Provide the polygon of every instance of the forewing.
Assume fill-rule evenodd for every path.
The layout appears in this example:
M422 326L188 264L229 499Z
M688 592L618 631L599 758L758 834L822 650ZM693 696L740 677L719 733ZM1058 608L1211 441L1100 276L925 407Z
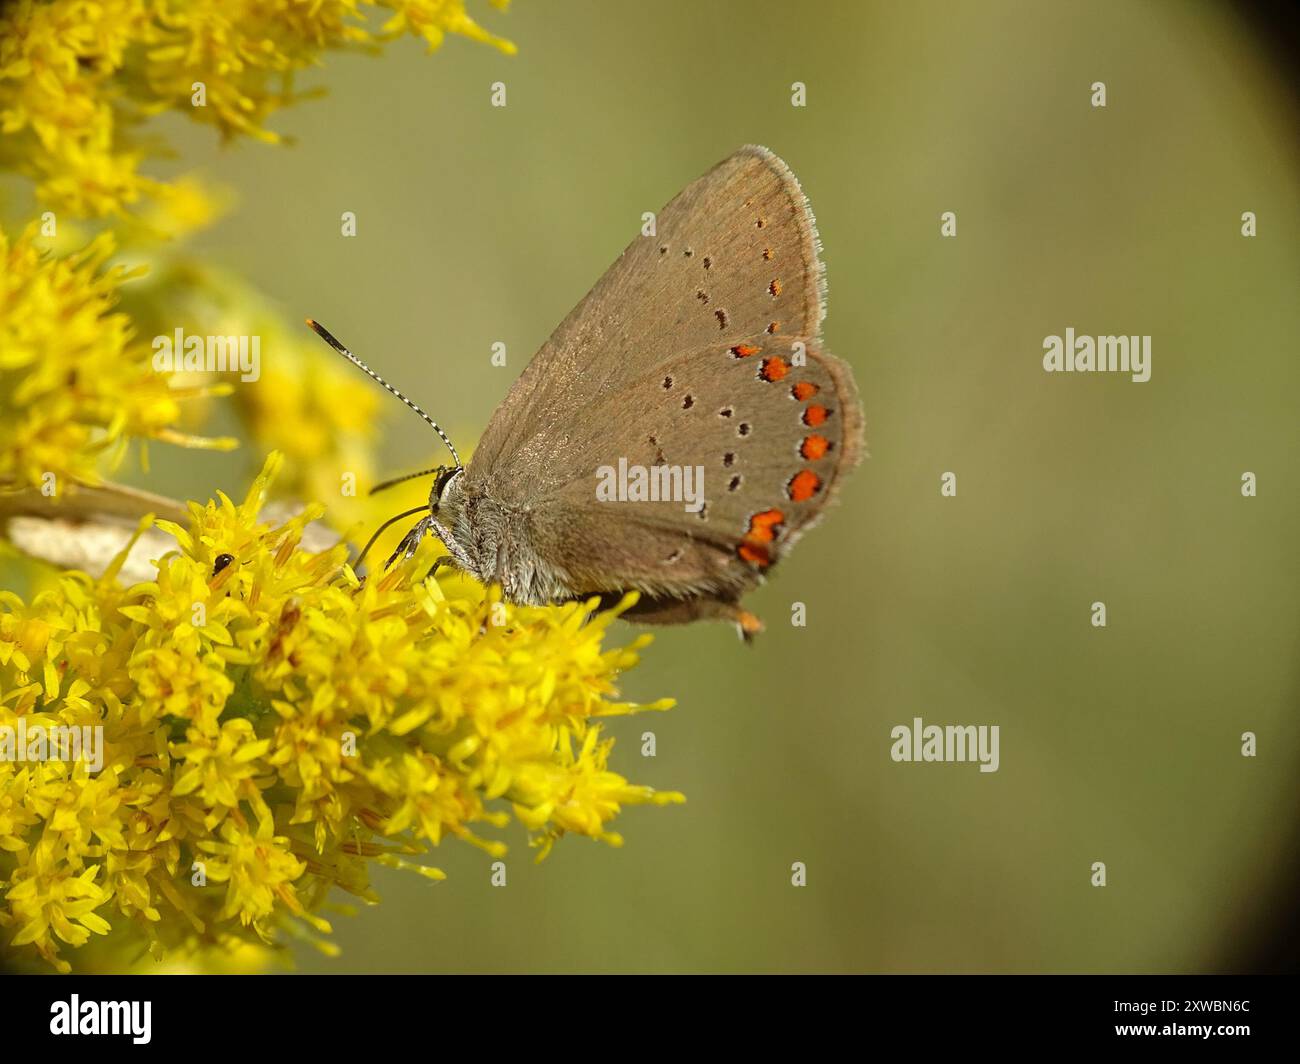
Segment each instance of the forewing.
M571 437L601 409L608 417L608 398L629 388L679 353L720 346L725 349L747 338L817 337L824 311L822 270L814 221L803 193L789 168L766 148L751 146L741 149L687 187L656 216L656 235L636 238L533 358L492 418L474 456L468 474L505 502L519 502L543 494L573 477L564 462L572 453Z

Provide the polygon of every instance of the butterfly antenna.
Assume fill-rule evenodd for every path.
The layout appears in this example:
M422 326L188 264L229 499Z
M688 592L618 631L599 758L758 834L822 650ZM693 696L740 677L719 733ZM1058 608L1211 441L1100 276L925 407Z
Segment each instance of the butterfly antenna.
M382 482L369 489L368 495L373 495L405 482L441 472L445 467L440 466L427 469L393 478Z
M341 355L351 362L377 383L414 411L435 430L450 452L459 470L463 467L457 451L447 435L435 421L418 405L382 378L340 343L332 334L316 321L308 318L305 323Z

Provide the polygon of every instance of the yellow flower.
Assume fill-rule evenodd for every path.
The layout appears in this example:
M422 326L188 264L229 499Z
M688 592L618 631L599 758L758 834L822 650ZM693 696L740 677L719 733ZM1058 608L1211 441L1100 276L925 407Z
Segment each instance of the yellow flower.
M487 32L468 16L463 0L385 0L382 6L392 9L395 14L383 25L383 34L392 37L408 32L419 36L427 41L431 52L440 46L446 33L455 33L493 46L506 54L515 54L516 48L512 43ZM493 5L505 11L509 0L492 0Z
M105 264L115 248L111 236L103 233L82 250L63 257L46 255L36 247L33 227L11 244L0 231L0 487L47 486L62 494L69 480L96 482L98 458L120 459L129 437L150 438L193 445L230 446L233 440L200 440L182 435L174 428L184 400L212 390L176 388L166 375L154 372L149 345L134 338L128 316L114 309L122 283L135 273Z
M26 173L37 182L38 197L45 203L83 217L117 213L152 189L153 184L136 173L140 153L114 140L122 118L108 86L123 65L131 40L141 32L147 17L145 0L66 0L52 3L18 0L0 14L0 144L0 165Z
M192 728L187 731L188 742L172 745L172 752L182 765L173 777L172 794L182 796L197 792L204 805L214 809L235 809L239 804L242 785L246 780L252 780L258 771L255 761L266 753L270 745L269 740L257 740L251 721L244 718L233 718L215 727L215 736L206 735L202 729Z
M304 874L306 865L289 851L289 838L273 836L273 823L269 816L260 817L256 830L252 832L237 811L221 825L221 842L206 840L197 843L201 857L214 856L205 861L205 877L229 884L217 919L237 918L243 927L252 927L265 942L273 940L273 927L269 919L276 911L277 903L299 917L306 915L292 884ZM323 931L329 931L328 924L317 918L310 918Z
M322 548L316 503L286 521L263 510L277 475L279 493L293 499L329 502L328 518L340 529L380 513L364 492L374 483L371 447L380 393L357 391L349 371L312 338L289 333L246 285L150 245L208 225L224 204L195 178L166 183L141 173L154 143L141 134L149 118L169 109L215 127L225 137L279 138L266 125L278 109L297 99L292 79L331 50L379 50L388 40L418 36L433 50L455 33L513 54L514 48L470 19L465 0L15 0L0 12L0 170L15 170L32 180L41 205L57 211L58 232L9 241L0 233L0 490L47 484L52 473L57 493L120 461L132 439L232 447L233 440L204 440L181 431L217 395L235 394L234 408L258 446L274 453L242 502L191 503L186 525L157 521L175 547L156 559L152 578L120 587L116 578L126 552L101 576L42 573L27 597L0 590L0 954L7 964L49 964L61 971L135 969L144 953L173 970L260 968L287 936L325 935L331 930L317 912L333 887L378 901L369 879L373 862L433 879L444 874L421 859L448 836L499 858L508 851L502 835L516 821L543 857L568 832L619 845L612 821L626 804L668 804L683 796L631 783L610 768L613 741L601 735L599 717L668 707L617 702L616 677L635 663L647 636L629 646L606 648L609 625L634 600L600 613L595 602L515 609L465 578L417 579L427 572L438 544L363 584L346 564L347 547ZM259 381L195 372L155 373L147 339L182 327L188 335L255 336L275 347ZM11 738L23 730L90 729L102 738L102 761L25 760ZM71 253L82 239L73 218L128 220L117 241L105 232ZM112 265L118 246L139 266Z
M17 169L34 180L40 202L78 217L120 216L143 199L165 195L169 186L139 173L147 143L133 131L152 115L170 109L216 127L225 137L244 134L272 143L280 139L264 125L273 112L295 100L293 75L318 63L322 52L335 49L376 49L384 42L409 32L436 48L446 33L459 34L513 53L513 45L484 31L469 15L462 0L120 0L14 0L0 17L0 167ZM393 12L379 33L371 33L365 22L374 6Z
M609 767L613 741L600 735L599 717L671 706L668 701L638 707L617 701L614 682L647 640L608 650L603 641L619 609L596 613L595 602L542 608L512 607L463 577L421 581L436 548L431 540L410 562L360 583L346 563L346 546L313 552L301 546L308 525L323 513L317 505L282 523L262 521L262 508L284 458L273 454L245 499L190 503L188 528L160 521L178 548L156 561L156 579L127 588L71 572L30 601L0 592L0 725L101 725L105 764L94 776L83 763L0 761L0 924L19 959L25 950L66 971L62 950L112 930L113 940L177 963L294 933L329 933L316 910L333 885L374 901L366 868L373 861L441 878L439 870L413 860L450 836L499 857L507 851L501 833L514 818L544 855L567 832L619 844L611 823L624 805L681 802L681 795L631 783Z
M60 971L67 972L71 967L58 958L54 938L74 947L84 945L91 933L104 934L110 929L108 923L93 911L108 900L107 892L93 882L98 868L91 867L78 874L51 857L55 847L41 845L36 857L13 875L6 897L9 911L6 922L17 928L10 944L14 946L35 945L39 953Z

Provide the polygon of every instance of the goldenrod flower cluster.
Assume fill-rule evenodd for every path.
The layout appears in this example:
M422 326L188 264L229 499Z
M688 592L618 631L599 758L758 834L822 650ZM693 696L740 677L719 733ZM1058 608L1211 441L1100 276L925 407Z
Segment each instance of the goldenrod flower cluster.
M513 45L487 32L469 16L464 0L12 0L0 14L0 168L19 169L34 180L41 204L81 217L118 216L144 198L166 197L172 188L139 172L151 146L139 128L151 115L177 109L229 136L243 134L271 142L279 138L264 125L276 110L294 100L293 75L317 63L326 50L376 47L401 35L416 35L435 49L447 33L463 35L512 53ZM388 17L379 28L370 28L375 10Z
M167 376L153 372L148 345L138 340L127 316L114 310L121 284L133 274L119 266L104 268L114 248L113 236L105 232L81 250L61 258L43 253L37 246L33 228L11 244L0 231L0 488L40 486L52 475L51 489L63 491L70 480L95 481L101 458L118 459L131 437L187 444L226 447L234 441L198 439L175 430L183 401L217 392L220 386L175 387Z
M371 49L408 34L435 46L450 32L514 51L471 21L464 0L18 0L0 7L0 168L30 177L38 204L59 214L0 241L0 491L48 487L60 498L116 466L132 440L226 447L234 441L189 435L214 398L233 392L220 374L154 372L150 336L255 334L276 349L257 383L239 383L230 402L256 455L274 452L244 502L190 503L186 525L155 522L171 539L149 582L123 586L123 552L101 576L15 565L13 548L0 541L0 562L38 590L0 593L0 824L0 964L136 970L143 955L178 971L262 968L267 946L329 932L321 912L332 887L371 901L374 862L441 877L422 857L449 835L501 858L512 821L543 856L565 832L618 844L611 822L625 804L680 802L681 795L632 784L608 767L611 745L599 718L651 708L619 702L614 684L649 637L610 650L603 644L619 609L594 613L594 603L517 609L463 576L426 577L436 542L402 565L360 581L347 564L347 545L320 550L319 520L345 532L376 511L366 511L377 400L348 382L345 367L311 337L297 337L239 280L140 242L209 225L219 207L197 179L160 183L140 171L153 146L142 128L151 115L171 108L230 134L275 141L265 122L294 97L293 76L332 49ZM15 757L14 732L61 728L102 729L102 761ZM313 503L290 520L269 520L262 505L273 489L283 500ZM74 250L76 219L115 219L120 232L101 232ZM340 480L355 475L355 498Z
M642 639L625 648L603 649L603 637L619 609L591 615L592 604L516 609L465 578L419 580L432 561L428 551L361 584L345 563L345 546L313 554L299 545L305 525L321 515L317 506L282 524L261 523L258 513L283 459L274 454L243 502L191 503L188 529L162 522L178 548L158 560L156 580L122 589L111 570L98 580L70 572L29 602L0 592L0 727L102 726L103 766L93 774L85 761L0 762L0 923L10 948L31 950L62 971L70 968L64 949L124 925L159 957L278 939L289 923L330 930L316 910L332 885L370 900L369 861L441 873L410 861L450 835L501 857L506 845L494 835L514 816L543 854L566 831L619 844L610 822L624 804L680 802L682 796L632 784L607 767L612 741L602 736L599 717L671 705L635 706L616 700L614 678L636 661Z

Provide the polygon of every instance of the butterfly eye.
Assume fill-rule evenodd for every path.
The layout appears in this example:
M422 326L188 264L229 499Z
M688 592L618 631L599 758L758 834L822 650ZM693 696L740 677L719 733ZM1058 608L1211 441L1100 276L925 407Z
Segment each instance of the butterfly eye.
M432 498L441 501L447 488L456 475L463 470L457 467L442 467L439 471L434 483Z

